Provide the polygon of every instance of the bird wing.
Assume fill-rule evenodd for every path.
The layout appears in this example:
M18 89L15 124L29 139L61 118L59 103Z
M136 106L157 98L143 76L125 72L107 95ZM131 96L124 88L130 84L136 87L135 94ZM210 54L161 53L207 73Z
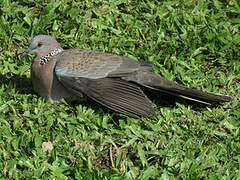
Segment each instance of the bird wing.
M66 50L57 57L57 61L55 71L58 76L63 76L61 75L72 77L82 77L91 79L95 79L107 77L121 77L138 70L143 69L149 70L153 68L153 64L149 62L139 62L123 56L114 55L114 54L99 52L87 50L75 49L73 50Z
M110 54L83 50L69 50L63 52L57 57L57 61L55 69L55 72L58 79L68 90L77 95L83 93L99 103L113 110L137 118L142 116L147 117L152 116L156 114L153 103L149 100L143 92L138 86L131 82L126 81L120 78L125 74L129 74L141 68L146 69L151 69L153 65L146 63L140 63L125 57L118 56Z

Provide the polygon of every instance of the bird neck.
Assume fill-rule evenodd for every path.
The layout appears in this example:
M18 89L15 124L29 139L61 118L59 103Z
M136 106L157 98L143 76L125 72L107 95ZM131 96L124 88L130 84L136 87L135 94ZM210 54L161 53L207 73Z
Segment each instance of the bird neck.
M40 65L44 65L45 64L49 61L51 57L56 55L62 52L64 50L61 48L57 48L51 51L47 54L44 56L40 58Z

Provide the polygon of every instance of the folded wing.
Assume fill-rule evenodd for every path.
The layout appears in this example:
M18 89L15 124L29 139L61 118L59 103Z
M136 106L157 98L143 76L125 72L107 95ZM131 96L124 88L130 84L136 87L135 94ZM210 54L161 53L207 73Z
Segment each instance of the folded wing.
M152 63L142 63L124 57L108 54L91 51L81 50L76 50L74 51L66 51L59 56L56 64L55 71L59 81L71 92L77 95L82 93L103 105L113 110L134 117L142 117L140 116L149 117L156 114L153 103L149 100L140 88L135 84L121 79L122 76L126 76L140 69L152 69Z

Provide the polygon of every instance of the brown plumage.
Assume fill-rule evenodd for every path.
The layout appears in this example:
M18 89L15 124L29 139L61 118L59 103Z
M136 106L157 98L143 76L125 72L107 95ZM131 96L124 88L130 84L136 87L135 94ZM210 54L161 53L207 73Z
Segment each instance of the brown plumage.
M143 87L198 102L208 104L214 102L226 102L232 99L228 96L210 93L206 93L180 85L156 75L151 72L153 64L149 62L138 62L126 57L119 56L112 54L86 50L77 49L69 50L63 50L55 39L50 36L44 35L40 35L33 38L28 49L22 56L23 57L29 54L36 54L31 67L31 76L34 89L37 92L44 98L48 100L52 103L60 103L63 97L68 100L79 100L86 96L107 107L118 112L134 117L149 117L155 115L156 111L153 104L143 92Z

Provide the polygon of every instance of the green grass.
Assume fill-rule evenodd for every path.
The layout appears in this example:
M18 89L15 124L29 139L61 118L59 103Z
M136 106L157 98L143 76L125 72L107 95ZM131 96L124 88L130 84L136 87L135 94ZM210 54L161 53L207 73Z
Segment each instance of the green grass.
M1 0L0 5L0 83L0 178L9 179L150 179L239 179L240 175L240 64L240 5L238 0L170 0L141 0L137 1L123 0L53 1L45 1L21 0L17 1ZM233 101L213 107L198 107L180 100L173 106L168 104L168 99L158 97L153 100L157 104L166 104L158 107L160 114L152 119L134 119L111 112L96 104L70 104L52 105L41 98L33 92L30 80L30 71L31 57L19 61L18 54L24 51L32 37L39 34L49 34L53 36L61 43L64 48L84 48L124 55L140 61L152 61L155 65L154 72L176 82L210 92L216 92L233 96ZM44 148L47 141L49 146Z

